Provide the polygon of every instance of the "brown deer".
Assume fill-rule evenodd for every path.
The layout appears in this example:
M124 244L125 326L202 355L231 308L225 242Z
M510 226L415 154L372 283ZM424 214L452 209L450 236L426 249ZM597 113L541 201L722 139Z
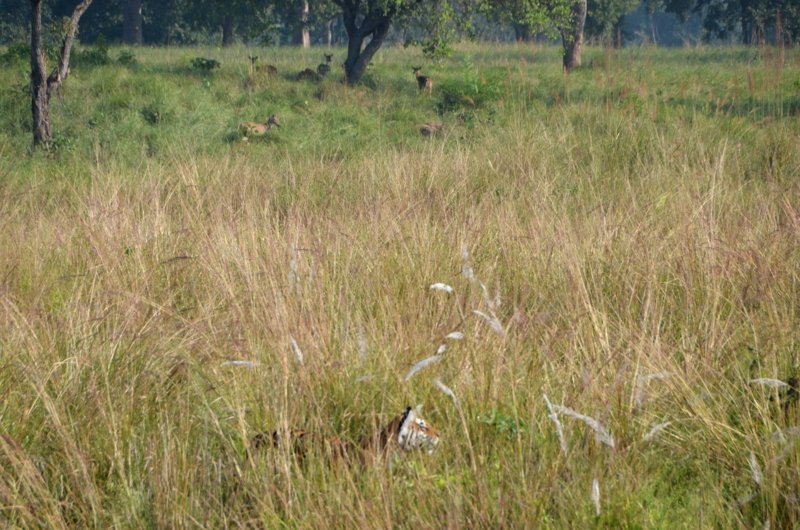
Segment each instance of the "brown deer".
M317 68L317 72L320 76L325 77L330 73L331 69L331 63L333 58L333 54L324 54L325 63L319 64Z
M271 115L266 123L248 122L243 122L239 124L239 129L243 134L243 140L247 140L248 136L263 136L274 127L280 127L280 122L276 115Z
M418 85L419 91L427 90L429 94L432 93L433 82L431 77L422 75L419 73L422 67L412 67L413 72L416 78Z
M418 130L421 136L430 138L437 135L441 132L443 128L443 124L429 123L425 123L418 126Z
M307 68L297 74L295 79L298 81L304 81L317 82L317 83L322 81L322 76L315 71Z

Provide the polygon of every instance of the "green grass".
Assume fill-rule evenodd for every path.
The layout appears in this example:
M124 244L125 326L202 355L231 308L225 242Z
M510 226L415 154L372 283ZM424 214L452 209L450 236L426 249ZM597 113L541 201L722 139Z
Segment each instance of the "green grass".
M782 412L775 392L749 383L755 377L786 379L797 372L800 334L800 53L789 49L782 68L773 49L737 48L586 50L584 67L565 78L555 48L464 45L451 60L426 64L417 50L389 49L379 53L362 86L342 86L337 72L320 85L295 82L292 74L322 61L322 50L135 49L136 65L76 66L53 106L54 150L31 151L25 64L0 65L0 469L0 525L10 527L202 527L331 528L421 527L668 528L797 527L800 490L798 437L776 432L798 427L797 405ZM443 434L436 453L400 459L390 467L347 468L313 457L301 465L281 450L257 461L244 458L249 438L285 424L353 440L416 402ZM614 449L598 443L586 425L560 414L569 453L563 453L542 395L600 421L614 435ZM238 141L238 122L263 120L276 113L284 125L262 140ZM444 359L404 382L409 367L434 353L446 334L457 329L467 337L450 345ZM433 95L418 94L410 65L422 64L434 81ZM249 75L248 53L279 67L278 78ZM190 67L194 57L214 58L222 66L207 75ZM424 122L445 124L441 137L422 138L416 127ZM473 310L495 314L507 333L495 333ZM601 486L601 514L596 517L590 494L595 477ZM255 370L221 366L229 358L259 362ZM432 383L436 377L455 392L458 407ZM299 365L290 348L290 336L302 347L305 363ZM672 422L650 442L642 440L654 425ZM433 282L450 283L456 294L429 291ZM759 465L762 481L754 482L750 453ZM642 385L645 374L671 373ZM474 269L475 281L461 275L465 264Z

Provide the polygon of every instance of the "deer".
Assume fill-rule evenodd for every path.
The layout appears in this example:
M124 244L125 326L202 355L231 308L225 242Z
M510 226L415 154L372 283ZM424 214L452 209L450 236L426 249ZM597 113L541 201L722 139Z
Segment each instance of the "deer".
M248 136L263 136L274 127L280 127L281 125L277 116L273 114L268 119L267 123L247 122L243 122L239 124L239 129L243 134L243 140L247 141Z
M325 77L330 73L331 69L331 63L333 58L333 54L324 54L325 63L319 64L317 68L317 72L320 76Z
M443 124L429 123L425 123L418 126L418 130L421 136L428 138L436 136L441 132L443 128Z
M300 81L321 82L323 76L318 73L310 68L306 68L300 72L296 75L296 80Z
M431 77L422 75L419 73L422 67L412 67L413 72L416 78L420 92L426 89L430 95L431 92L432 94L433 82Z

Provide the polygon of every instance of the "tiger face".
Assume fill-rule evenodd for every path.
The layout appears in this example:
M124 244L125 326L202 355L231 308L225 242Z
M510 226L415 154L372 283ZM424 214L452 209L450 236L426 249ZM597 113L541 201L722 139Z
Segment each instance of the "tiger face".
M415 410L408 406L402 417L396 440L400 448L405 451L412 451L418 449L426 450L430 455L439 443L439 434L437 430L419 415L419 405Z

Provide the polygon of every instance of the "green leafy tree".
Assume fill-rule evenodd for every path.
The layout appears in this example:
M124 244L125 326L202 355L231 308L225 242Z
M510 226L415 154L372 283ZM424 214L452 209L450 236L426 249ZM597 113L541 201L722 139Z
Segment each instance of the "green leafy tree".
M691 14L702 15L707 38L732 38L737 36L743 44L756 44L766 42L769 36L774 43L779 39L795 41L800 37L800 3L795 0L651 0L652 9L660 9L673 14L684 20Z
M425 37L422 41L429 53L436 53L442 50L456 33L455 29L458 25L466 22L474 7L473 0L330 0L339 10L347 36L347 54L344 66L346 79L350 84L359 82L371 60L386 40L392 25L421 24Z
M623 20L625 16L636 9L640 3L639 0L588 0L585 32L587 36L602 40L608 42L613 40L621 45L621 29Z
M587 0L481 0L481 8L493 17L505 17L516 24L523 25L529 34L542 33L551 35L556 34L561 36L563 48L563 65L566 71L570 71L581 64L581 54L584 41L584 29L588 8Z

